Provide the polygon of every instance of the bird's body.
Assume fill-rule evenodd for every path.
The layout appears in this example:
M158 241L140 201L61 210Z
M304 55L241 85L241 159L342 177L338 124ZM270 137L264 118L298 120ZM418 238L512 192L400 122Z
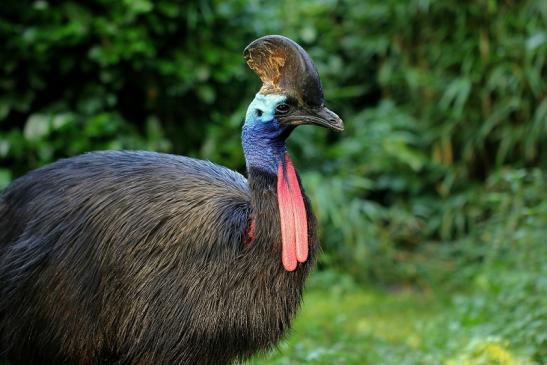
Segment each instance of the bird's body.
M281 247L270 242L280 242L277 220L276 177L263 171L250 171L249 182L240 174L212 163L173 155L143 152L97 152L63 160L22 177L5 192L0 203L0 249L3 298L1 331L3 347L25 364L127 363L164 364L220 364L270 346L280 338L290 323L300 302L303 281L311 265L310 259L299 272L286 272L279 263ZM248 232L252 216L256 219L253 241L248 242ZM11 345L11 340L29 336L31 341ZM312 255L318 245L312 233ZM48 351L63 348L61 353L53 354ZM315 225L310 213L310 225ZM24 227L13 222L27 223Z
M268 36L251 43L245 51L245 60L259 75L265 85L249 106L242 132L242 143L247 165L248 180L238 173L212 163L179 156L147 152L96 152L62 160L32 172L16 180L0 195L0 359L13 364L227 364L273 347L287 331L300 304L305 280L313 264L318 247L315 218L285 147L285 140L298 124L315 124L341 131L343 122L323 105L321 85L311 60L297 44L281 36Z

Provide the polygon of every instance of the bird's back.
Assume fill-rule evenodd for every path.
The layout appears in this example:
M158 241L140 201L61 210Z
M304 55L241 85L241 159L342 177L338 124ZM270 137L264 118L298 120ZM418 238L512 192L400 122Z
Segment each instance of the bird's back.
M108 217L110 226L113 217L119 218L120 234L134 235L139 232L124 232L124 228L139 227L148 232L152 225L157 230L171 218L184 215L188 229L201 227L202 220L217 218L210 215L214 212L220 215L229 208L240 208L242 213L246 213L250 200L247 181L241 174L210 162L176 155L137 151L109 151L90 153L58 161L43 168L35 170L20 178L4 191L0 198L0 245L4 246L18 237L29 225L33 225L33 232L51 233L52 228L68 219L73 222L80 218L83 224L101 226L100 217Z

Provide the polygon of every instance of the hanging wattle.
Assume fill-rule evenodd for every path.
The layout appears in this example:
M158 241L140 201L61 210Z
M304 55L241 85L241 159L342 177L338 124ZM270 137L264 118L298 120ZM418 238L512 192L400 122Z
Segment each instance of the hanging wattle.
M295 271L298 262L304 263L308 257L308 237L307 216L301 190L294 167L289 157L288 153L285 152L284 161L278 165L277 180L277 190L278 204L280 215L280 220L282 240L282 261L284 268L288 271Z

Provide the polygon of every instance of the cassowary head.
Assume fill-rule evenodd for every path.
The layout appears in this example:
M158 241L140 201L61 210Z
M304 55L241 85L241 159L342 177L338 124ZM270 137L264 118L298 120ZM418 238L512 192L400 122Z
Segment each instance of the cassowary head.
M336 114L325 107L322 88L318 73L312 61L306 51L295 42L285 37L277 35L270 35L255 40L244 49L244 57L247 64L262 79L263 85L248 109L244 128L262 129L265 134L284 140L296 126L304 124L319 125L337 131L343 131L343 122Z

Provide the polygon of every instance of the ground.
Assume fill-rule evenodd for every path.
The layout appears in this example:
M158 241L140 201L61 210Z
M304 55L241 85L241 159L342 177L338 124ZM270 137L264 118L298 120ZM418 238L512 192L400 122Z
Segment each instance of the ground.
M496 333L496 326L488 322L497 320L488 317L489 310L479 310L488 306L479 303L493 299L478 293L443 293L431 291L418 291L411 289L383 290L357 287L353 284L334 285L331 290L314 287L313 281L318 279L312 278L312 287L307 292L302 310L299 314L292 332L277 350L265 356L257 357L247 363L271 365L297 364L332 365L336 364L353 365L495 365L520 365L543 364L543 360L534 360L526 354L526 347L512 345L509 335Z

